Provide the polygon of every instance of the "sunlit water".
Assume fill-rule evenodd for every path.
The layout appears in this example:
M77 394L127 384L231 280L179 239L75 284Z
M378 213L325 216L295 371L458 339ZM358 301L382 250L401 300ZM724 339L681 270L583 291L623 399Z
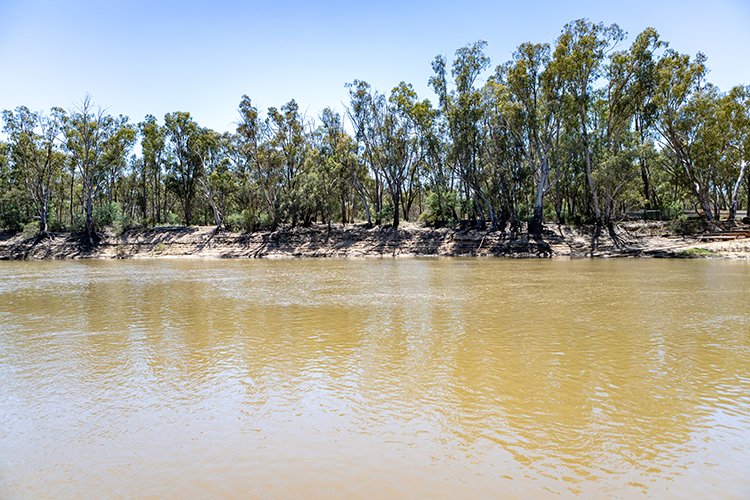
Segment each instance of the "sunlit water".
M218 261L188 260L0 263L0 498L134 497L488 497L571 496L750 497L750 264L737 262L619 260L615 261L415 260L352 260Z

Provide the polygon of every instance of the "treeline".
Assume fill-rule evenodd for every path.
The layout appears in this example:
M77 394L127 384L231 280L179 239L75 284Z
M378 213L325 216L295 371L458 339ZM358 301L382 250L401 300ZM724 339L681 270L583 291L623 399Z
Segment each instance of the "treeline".
M40 231L75 230L94 237L99 226L139 227L166 224L212 224L246 231L279 225L362 221L397 226L401 220L419 220L436 226L462 222L497 230L541 232L544 220L610 226L628 213L647 211L662 217L673 217L694 208L711 222L726 209L730 218L750 200L750 88L738 86L725 93L707 81L705 56L690 57L672 50L651 27L640 33L630 47L620 47L626 34L618 27L580 20L568 24L554 43L523 43L511 59L492 70L482 41L458 49L452 61L436 56L429 84L437 95L436 103L419 98L411 85L402 82L386 96L359 79L347 84L350 100L344 117L327 108L315 121L302 115L295 100L262 114L247 95L240 99L237 131L223 134L201 126L186 112L168 113L162 121L149 115L139 124L107 113L86 98L76 109L35 112L23 107L2 112L6 142L0 142L0 227Z

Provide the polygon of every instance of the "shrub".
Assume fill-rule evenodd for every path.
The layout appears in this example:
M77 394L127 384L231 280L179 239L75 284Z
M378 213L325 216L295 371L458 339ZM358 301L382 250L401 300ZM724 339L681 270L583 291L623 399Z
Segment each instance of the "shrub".
M31 238L37 235L39 231L39 221L33 221L23 225L22 236L25 238Z
M442 200L436 192L430 192L425 199L425 211L420 215L419 220L427 224L435 226L454 222L454 214L459 210L459 203L455 192L451 191L443 194Z
M7 192L0 191L0 229L6 229L15 232L21 231L24 225L23 204L23 199L19 191L15 190L11 190Z
M53 216L50 216L48 220L48 227L49 231L54 232L62 232L67 229L64 223Z
M232 213L226 217L224 223L227 229L233 232L240 232L244 231L243 216L241 213Z
M121 206L118 202L110 202L98 207L94 211L94 224L95 228L111 227L116 232L121 232L123 227L124 218Z
M688 258L698 258L707 257L711 256L715 254L715 252L709 249L701 248L695 247L697 248L690 248L679 252L679 255Z
M706 222L702 219L698 218L689 218L685 215L681 215L676 219L671 222L671 228L676 234L683 235L690 235L705 231L707 228Z
M394 212L392 205L387 204L382 207L376 218L380 220L382 224L389 224L393 222Z
M9 205L7 206L0 204L0 229L6 229L10 231L17 232L22 230L24 226L21 211L15 206Z

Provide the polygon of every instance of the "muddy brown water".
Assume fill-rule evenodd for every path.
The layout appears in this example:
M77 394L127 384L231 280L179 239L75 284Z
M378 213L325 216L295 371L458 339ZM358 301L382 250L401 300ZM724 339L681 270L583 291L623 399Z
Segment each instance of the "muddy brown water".
M244 261L180 260L0 263L0 498L214 497L505 497L574 496L750 498L750 263L715 261L601 260L392 259Z

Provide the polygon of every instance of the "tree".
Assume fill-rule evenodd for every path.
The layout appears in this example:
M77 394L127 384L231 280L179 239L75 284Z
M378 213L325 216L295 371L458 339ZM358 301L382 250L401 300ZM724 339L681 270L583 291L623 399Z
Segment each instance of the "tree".
M581 138L588 187L592 202L597 232L602 223L601 207L593 171L590 112L591 113L595 82L602 76L603 63L607 55L624 37L624 32L615 24L606 27L603 23L594 24L585 19L580 19L566 25L556 44L552 65L564 81L571 117L577 125Z
M248 96L243 95L239 106L240 120L237 129L237 136L235 144L235 162L241 170L253 179L254 183L258 188L270 222L274 226L279 222L278 209L278 187L281 181L281 176L276 159L268 143L268 137L269 133L268 124L261 120L257 109Z
M200 129L188 112L173 112L165 115L165 127L167 136L169 140L170 150L176 161L172 165L172 175L175 182L175 188L183 206L184 221L186 226L190 226L192 222L193 207L196 187L198 179L201 173L202 165L201 159L196 150L200 135Z
M197 178L212 211L215 226L218 231L223 225L225 212L224 203L225 197L231 189L231 181L229 177L228 160L223 153L223 139L221 135L211 129L201 129L194 143L194 153L197 157L200 164L201 171Z
M61 108L53 108L49 115L33 112L24 106L20 106L14 111L3 111L4 129L9 138L10 156L17 172L34 204L39 224L39 235L45 235L48 230L49 207L52 180L66 159L59 148L65 113Z
M148 208L150 204L150 218L155 223L162 222L162 206L161 202L162 190L161 186L163 169L166 153L166 130L159 125L153 115L147 115L139 125L140 134L142 138L141 145L143 164L141 185L142 189L142 214L145 219L148 215Z
M750 216L750 173L747 167L750 160L750 87L736 86L726 95L721 100L718 120L726 125L726 150L725 167L727 179L734 179L733 186L729 190L729 209L728 220L734 220L738 206L739 191L744 180L748 183L748 216Z
M128 123L128 118L121 115L116 118L106 114L100 107L97 111L88 95L81 104L70 113L65 123L66 146L81 177L85 236L90 244L95 243L95 229L93 213L95 200L110 179L109 175L113 166L124 164L127 154L135 140L135 131Z
M356 137L362 143L364 158L378 178L382 178L387 186L391 198L392 224L395 229L399 226L401 205L404 184L413 165L418 161L417 155L418 151L413 134L414 124L410 114L417 102L417 98L412 86L402 82L391 92L390 98L386 100L384 95L372 91L370 86L366 82L356 81L350 85L351 109L350 116L356 131Z
M285 213L289 215L292 225L296 225L301 214L299 207L305 195L299 191L298 177L305 164L305 157L307 150L307 135L303 118L300 114L297 103L292 100L282 106L280 110L274 107L269 108L267 126L270 132L269 145L277 154L283 166L283 172L281 188L284 197L282 201Z
M721 141L712 126L716 116L718 100L718 89L703 82L707 70L705 64L705 56L699 53L694 59L669 49L659 61L656 68L657 78L654 100L657 110L657 118L655 124L664 148L679 180L689 187L700 205L707 220L712 222L716 217L716 207L712 200L711 190Z
M551 156L555 141L555 136L559 126L559 114L562 103L561 88L561 78L556 72L557 66L550 66L550 45L526 43L518 47L512 61L498 68L495 81L506 87L508 102L503 114L506 120L506 125L522 148L526 160L530 165L536 181L533 216L528 229L530 234L541 235L543 219L543 197L550 185Z
M490 219L492 230L497 228L497 218L485 182L487 178L482 171L481 155L482 147L479 127L483 119L482 92L476 85L478 79L482 72L490 66L490 58L483 52L487 44L484 40L457 49L451 70L454 80L455 90L449 90L447 79L447 63L442 56L435 57L432 65L434 74L428 81L439 98L441 111L446 120L451 142L449 148L448 161L463 185L464 193L467 201L472 200L472 211L475 219L480 226L486 214Z

